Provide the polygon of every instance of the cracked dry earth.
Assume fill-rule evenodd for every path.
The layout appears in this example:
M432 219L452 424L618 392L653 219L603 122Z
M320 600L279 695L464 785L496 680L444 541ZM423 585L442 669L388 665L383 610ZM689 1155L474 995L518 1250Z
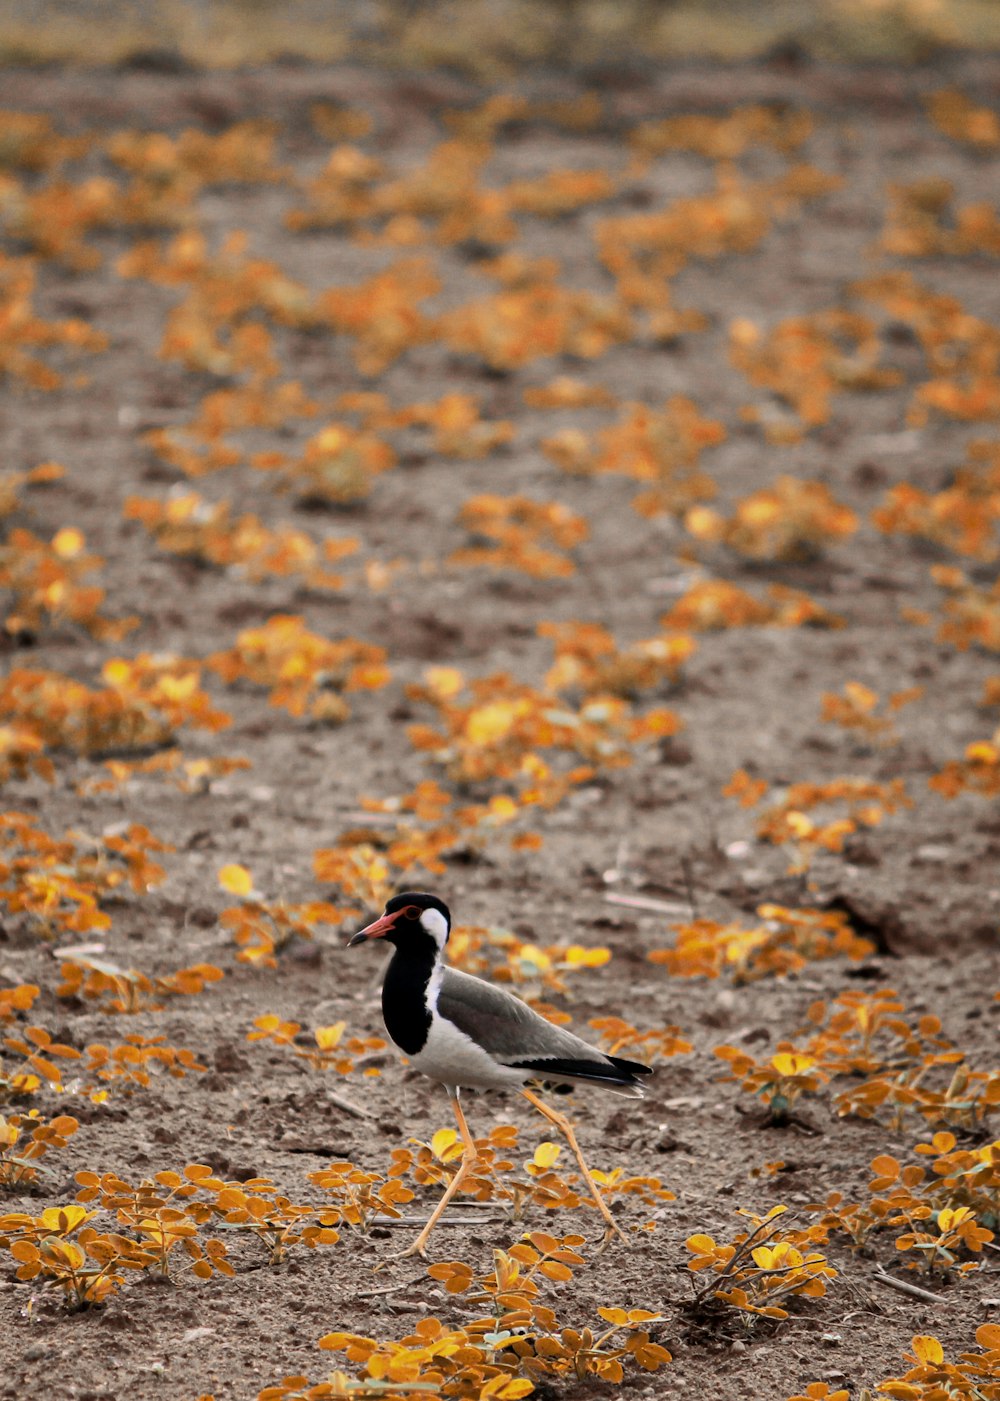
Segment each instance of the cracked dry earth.
M63 478L25 490L12 522L45 537L72 526L104 560L105 613L138 615L138 629L112 644L62 622L6 641L3 668L46 667L94 685L108 657L150 652L202 659L277 614L296 614L324 638L356 637L386 649L390 682L349 696L350 718L331 727L270 707L261 687L205 681L230 727L180 733L187 757L244 756L251 764L190 793L151 773L95 792L103 758L54 752L55 780L11 778L3 802L53 834L142 823L170 847L163 884L109 904L110 929L54 944L99 942L103 958L153 975L207 961L226 973L201 993L125 1019L57 994L59 959L23 916L5 912L0 939L0 987L30 982L42 989L29 1020L75 1048L137 1032L191 1051L205 1070L110 1092L104 1103L42 1090L42 1114L73 1113L81 1126L32 1190L7 1193L1 1209L34 1213L73 1199L77 1171L116 1172L129 1181L200 1162L227 1179L270 1178L295 1202L321 1199L307 1175L340 1158L382 1172L393 1151L450 1123L444 1093L382 1054L377 1077L317 1075L286 1046L245 1039L260 1015L378 1035L380 958L343 945L370 908L313 877L313 852L379 829L360 801L403 794L444 770L410 744L408 726L435 718L406 692L432 665L541 687L553 655L537 624L596 621L622 646L660 634L660 618L699 581L722 578L761 598L771 583L797 589L844 621L842 628L745 626L701 633L679 673L633 703L668 706L683 724L674 736L631 746L631 763L598 771L528 823L544 844L516 851L503 831L452 846L441 874L408 873L446 897L457 920L539 943L606 947L609 963L566 973L564 993L529 979L518 990L557 1004L585 1035L589 1019L618 1014L643 1029L679 1025L692 1050L660 1062L647 1098L632 1103L580 1090L569 1104L591 1163L661 1179L676 1200L652 1205L624 1195L614 1208L630 1239L597 1257L594 1211L461 1211L432 1238L432 1258L464 1260L482 1272L528 1228L587 1235L586 1265L549 1292L563 1326L596 1326L598 1306L653 1309L673 1362L654 1376L631 1367L620 1386L627 1395L783 1399L820 1380L855 1397L902 1371L912 1335L934 1334L953 1357L997 1314L997 1253L961 1280L909 1275L888 1231L857 1253L836 1233L825 1250L838 1273L823 1298L793 1300L782 1323L691 1313L685 1240L695 1232L731 1240L744 1210L803 1209L835 1191L864 1202L874 1156L911 1161L926 1124L836 1116L830 1086L803 1100L790 1126L775 1126L711 1053L724 1042L761 1057L809 1033L808 1008L852 990L896 989L910 1018L933 1012L973 1066L996 1069L1000 826L994 799L970 791L946 800L927 781L998 724L980 698L999 664L984 645L961 648L938 636L944 596L931 567L961 567L986 591L996 564L874 526L870 514L898 482L938 493L996 421L912 410L931 371L914 323L852 290L860 279L899 269L993 327L1000 316L995 251L903 258L880 244L891 185L946 179L959 206L996 196L997 154L950 138L928 120L925 98L952 86L988 107L1000 99L1000 63L970 55L921 70L688 66L602 89L599 117L580 128L532 117L498 124L482 179L492 189L566 168L607 172L611 193L555 219L518 213L511 248L527 259L557 258L564 285L610 296L615 288L596 250L602 220L663 209L715 189L715 161L689 146L632 163L627 135L642 123L763 103L811 113L813 128L793 154L749 140L724 172L756 189L801 161L837 179L821 195L788 201L745 248L678 255L671 305L701 314L697 327L658 337L643 322L593 355L549 355L502 367L431 336L370 374L358 369L355 334L268 322L281 378L299 380L322 414L242 434L235 464L190 484L150 449L147 433L191 421L206 393L241 382L158 354L167 318L185 289L115 271L121 255L161 230L109 227L87 233L93 267L39 257L34 310L49 321L76 316L109 337L106 350L74 362L50 393L6 381L2 411L5 471L59 461ZM425 1315L458 1325L479 1313L408 1259L379 1268L415 1227L395 1224L268 1264L257 1242L232 1237L233 1277L133 1275L103 1306L72 1312L0 1256L0 1398L246 1398L295 1373L319 1383L343 1359L316 1346L332 1330L401 1339ZM356 236L386 220L293 233L284 221L331 152L309 113L316 102L371 118L356 143L396 179L415 171L448 133L442 114L491 96L457 77L279 65L244 73L6 71L3 107L48 114L60 133L222 131L250 117L274 122L280 181L204 184L189 213L213 250L233 230L310 294L362 282L401 256L428 256L441 285L424 310L434 317L497 290L481 265L502 248L436 238L432 220L402 250ZM857 517L858 529L792 561L755 560L689 533L677 514L639 515L628 475L563 472L541 441L570 428L594 438L628 402L655 406L684 395L726 431L702 456L721 513L783 474L820 482ZM398 458L362 502L340 510L306 505L247 464L251 451L299 453L344 393L376 389L395 406L469 393L484 420L512 423L511 436L479 460L443 456L412 426L390 433ZM255 579L160 550L122 508L130 496L161 498L179 486L322 538L358 537L341 590L319 591L291 575ZM872 317L886 384L833 393L828 417L797 436L789 403L748 380L729 356L733 321L766 327L833 307ZM811 962L785 978L679 977L647 959L693 917L752 926L764 903L845 911L870 953ZM721 794L739 768L779 793L794 781L902 780L913 803L789 874L790 850L757 839L758 813ZM565 577L447 564L469 537L457 516L467 498L489 492L562 503L590 526ZM245 866L270 899L331 899L359 913L287 945L271 969L242 963L218 914L233 902L216 877L227 862ZM921 688L894 718L893 743L822 720L822 697L852 681L884 696ZM548 1127L523 1102L485 1095L468 1106L475 1132L514 1122L528 1160ZM523 396L562 373L608 390L611 406L535 407ZM571 1376L538 1382L539 1395L570 1399L609 1393L610 1383ZM95 150L58 175L21 175L26 188L110 173ZM566 76L524 82L531 101L574 100L586 86ZM937 1302L878 1285L881 1267L929 1288ZM425 1217L440 1188L426 1186L404 1213ZM504 790L471 785L461 802Z

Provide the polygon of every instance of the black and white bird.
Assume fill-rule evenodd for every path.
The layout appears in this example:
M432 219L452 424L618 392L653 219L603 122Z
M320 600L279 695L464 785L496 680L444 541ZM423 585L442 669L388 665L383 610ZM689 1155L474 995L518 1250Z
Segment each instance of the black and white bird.
M623 1096L642 1097L642 1079L653 1072L647 1065L605 1054L570 1032L549 1022L511 992L446 965L443 958L451 927L450 910L436 895L409 890L388 900L383 915L353 936L348 947L383 937L395 947L382 988L382 1008L387 1033L415 1069L447 1087L464 1146L461 1166L422 1231L404 1255L423 1254L426 1242L447 1205L474 1168L478 1155L458 1097L462 1088L482 1090L517 1088L566 1137L590 1191L607 1224L606 1240L613 1233L621 1234L587 1167L569 1120L548 1106L528 1086L535 1081L596 1085Z

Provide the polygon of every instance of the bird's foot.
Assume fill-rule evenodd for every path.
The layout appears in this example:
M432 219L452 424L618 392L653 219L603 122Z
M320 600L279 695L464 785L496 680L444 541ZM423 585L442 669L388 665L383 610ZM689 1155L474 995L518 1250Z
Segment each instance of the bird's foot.
M627 1245L631 1244L629 1239L617 1224L618 1223L610 1222L606 1226L604 1236L601 1243L596 1252L598 1256L602 1255L616 1236L619 1239Z
M426 1243L419 1235L406 1249L389 1254L381 1259L374 1268L374 1272L378 1273L389 1268L395 1262L418 1256L426 1261Z

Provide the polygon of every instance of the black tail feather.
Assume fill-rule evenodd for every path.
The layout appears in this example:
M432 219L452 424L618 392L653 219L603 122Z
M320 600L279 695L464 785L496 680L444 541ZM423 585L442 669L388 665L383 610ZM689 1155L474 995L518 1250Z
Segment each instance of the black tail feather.
M641 1086L640 1077L652 1075L652 1068L641 1063L608 1055L603 1061L546 1057L542 1057L506 1062L511 1068L520 1069L546 1077L558 1078L564 1076L576 1081L588 1081L612 1087Z
M626 1077L634 1083L637 1077L652 1076L653 1068L642 1063L614 1056L608 1056L608 1059L622 1076Z

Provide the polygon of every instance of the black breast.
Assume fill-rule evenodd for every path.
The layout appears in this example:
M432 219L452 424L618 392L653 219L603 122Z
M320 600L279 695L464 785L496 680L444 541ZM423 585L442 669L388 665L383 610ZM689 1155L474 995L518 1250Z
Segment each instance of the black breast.
M383 1017L388 1034L396 1046L407 1055L415 1055L425 1046L431 1023L431 1014L427 1006L426 991L434 966L436 950L432 945L426 950L397 948L384 980L382 992Z

